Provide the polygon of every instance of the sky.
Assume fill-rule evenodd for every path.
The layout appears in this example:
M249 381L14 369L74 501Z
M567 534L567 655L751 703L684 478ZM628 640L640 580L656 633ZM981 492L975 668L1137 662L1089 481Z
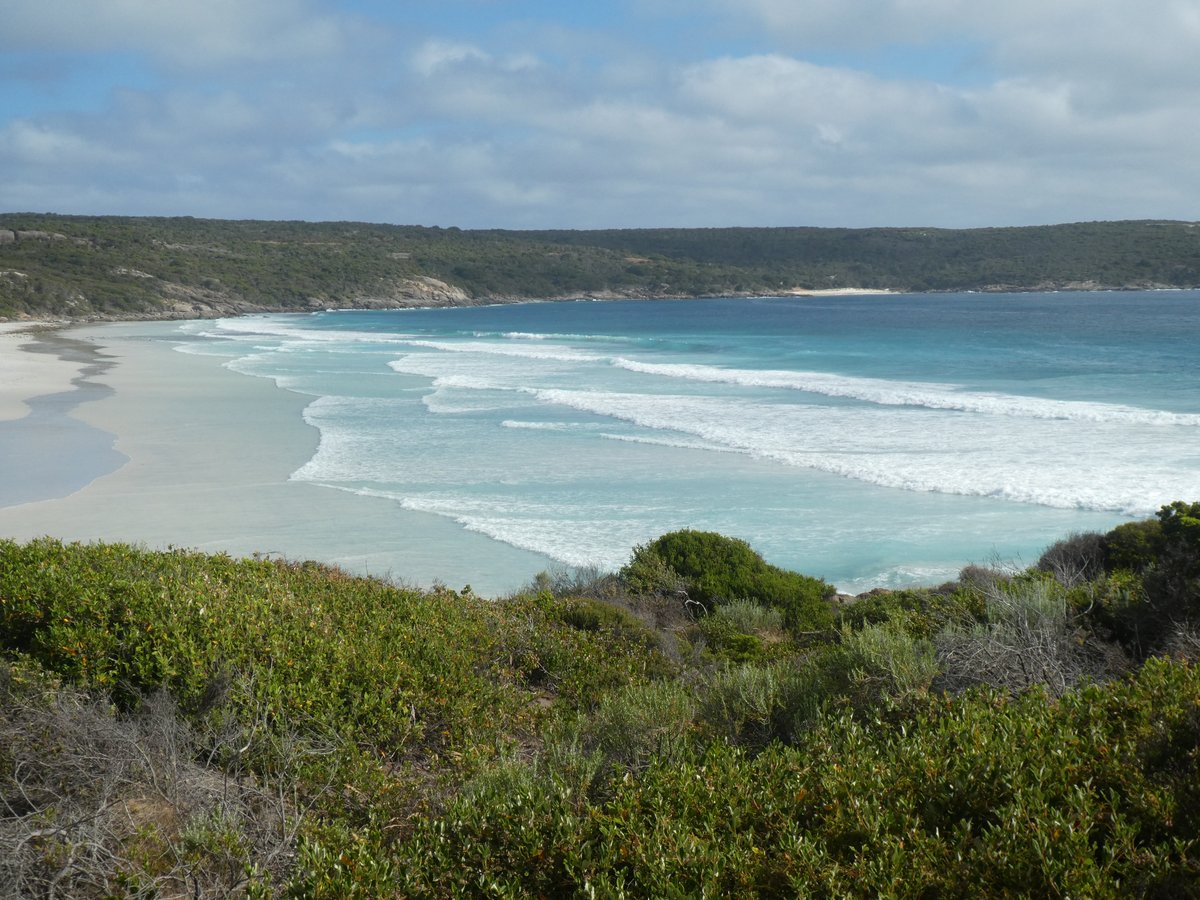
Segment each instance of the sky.
M1200 0L615 0L203 0L4 0L0 16L0 211L358 221L485 228L571 228L797 226L985 227L1119 219L1200 219Z

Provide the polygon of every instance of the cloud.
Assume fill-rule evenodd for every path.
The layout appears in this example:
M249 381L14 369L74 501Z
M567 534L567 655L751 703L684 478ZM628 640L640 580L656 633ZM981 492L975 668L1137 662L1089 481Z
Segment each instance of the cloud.
M747 27L757 26L780 51L801 53L853 51L894 46L924 48L949 42L978 46L980 55L1003 76L1049 76L1113 86L1123 83L1135 89L1146 84L1193 89L1200 83L1200 68L1193 63L1200 48L1200 8L1191 0L1054 0L1008 0L1004 3L984 3L956 0L769 0L708 0L708 6Z
M0 48L8 50L97 53L130 52L146 54L166 66L208 70L230 65L276 63L283 60L323 58L343 52L356 28L353 20L322 12L307 0L106 0L97 3L91 0L9 0L4 10L4 27L0 35Z
M1191 199L1200 194L1200 86L1194 62L1198 15L1193 4L1146 0L1146 23L1115 0L970 4L948 0L704 1L743 23L736 46L721 38L721 20L710 21L711 44L680 45L667 55L633 26L607 33L561 22L515 23L495 28L405 23L403 4L370 23L318 0L42 2L12 0L0 39L0 49L36 62L81 53L75 64L126 53L154 71L153 83L111 83L94 106L0 119L0 193L11 207L75 212L354 219L484 227L687 225L991 225L1127 217L1195 217ZM876 65L872 50L906 41L914 48L963 41L988 60L987 75L963 82ZM677 14L699 35L697 4ZM646 0L662 16L666 0Z
M471 44L438 40L429 40L412 54L410 62L415 71L424 77L432 77L439 71L468 62L490 63L492 57L481 49Z

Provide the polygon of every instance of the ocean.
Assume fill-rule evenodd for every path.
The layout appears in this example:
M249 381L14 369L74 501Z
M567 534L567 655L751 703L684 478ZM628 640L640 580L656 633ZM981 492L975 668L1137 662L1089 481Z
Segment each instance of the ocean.
M182 352L221 357L225 366L310 398L303 417L321 433L315 454L291 474L291 480L387 500L547 558L548 565L618 568L636 545L678 528L713 530L745 539L771 562L827 579L846 592L944 582L969 563L1031 566L1047 545L1075 530L1105 530L1123 521L1151 516L1164 502L1200 499L1200 292L968 294L532 303L470 308L280 314L184 323L170 338Z

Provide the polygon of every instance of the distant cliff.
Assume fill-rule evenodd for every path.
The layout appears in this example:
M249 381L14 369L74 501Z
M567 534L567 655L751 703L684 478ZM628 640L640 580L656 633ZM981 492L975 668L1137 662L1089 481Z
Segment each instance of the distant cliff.
M888 289L902 291L997 291L1200 288L1200 224L1163 221L1102 222L1033 227L956 230L912 228L850 229L812 228L644 229L597 231L482 231L340 222L322 223L13 214L0 214L0 317L57 316L76 318L206 317L257 311L464 305L541 298L637 298L767 294L798 289Z

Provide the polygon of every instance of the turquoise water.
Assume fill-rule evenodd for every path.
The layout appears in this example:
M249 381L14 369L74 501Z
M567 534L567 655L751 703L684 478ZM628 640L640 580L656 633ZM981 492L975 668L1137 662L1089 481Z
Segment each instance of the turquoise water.
M1200 375L1194 362L1200 329L1200 292L897 296L544 303L462 309L274 315L185 324L179 338L181 351L224 356L230 368L312 397L304 417L321 431L318 451L291 479L392 500L403 507L449 518L463 527L567 565L620 566L634 545L681 526L745 537L771 561L826 578L847 590L942 581L970 562L1033 563L1045 545L1073 530L1101 529L1152 513L1171 499L1200 499Z

